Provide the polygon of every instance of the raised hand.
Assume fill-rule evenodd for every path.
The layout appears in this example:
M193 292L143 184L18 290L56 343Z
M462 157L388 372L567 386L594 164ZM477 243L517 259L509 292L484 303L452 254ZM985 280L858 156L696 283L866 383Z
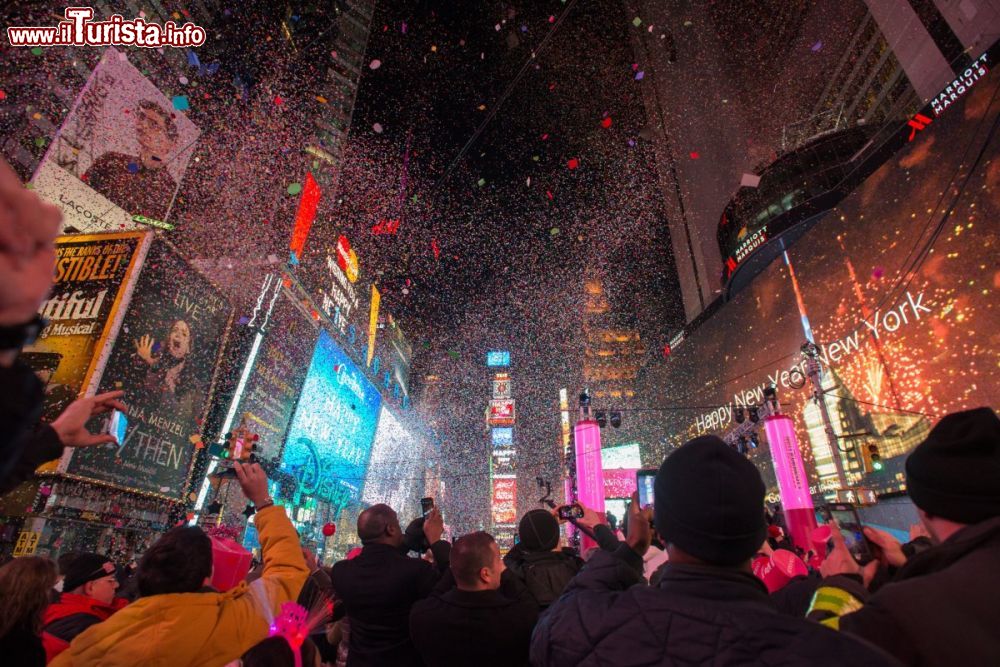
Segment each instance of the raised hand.
M443 519L438 508L434 507L427 515L424 521L423 530L429 544L433 544L440 540L443 534Z
M644 556L650 545L653 535L651 523L653 517L651 508L639 508L638 492L634 492L628 507L628 530L627 543L638 555Z
M154 342L151 336L147 335L143 335L140 339L135 342L136 352L139 357L149 365L154 365L154 360L152 354L152 350Z

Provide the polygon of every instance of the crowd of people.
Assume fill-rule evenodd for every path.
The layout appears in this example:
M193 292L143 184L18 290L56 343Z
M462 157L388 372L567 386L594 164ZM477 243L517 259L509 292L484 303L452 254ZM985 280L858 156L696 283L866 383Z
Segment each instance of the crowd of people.
M924 530L908 545L873 527L864 529L876 560L859 564L836 526L824 534L824 549L810 554L785 539L779 520L769 525L765 511L765 486L755 465L714 435L695 438L665 458L656 476L654 506L642 508L634 496L620 533L588 507L574 524L597 545L583 552L569 547L557 513L542 508L526 512L518 524L518 543L504 556L492 535L479 531L445 541L442 515L436 508L403 529L395 509L381 503L367 508L356 519L360 547L329 567L304 550L285 510L270 499L266 475L259 465L234 463L241 490L254 507L263 560L230 589L213 589L213 539L198 527L181 524L167 531L145 552L134 571L124 573L103 553L69 553L55 562L39 555L14 558L0 567L0 662L21 666L148 665L207 666L513 666L746 664L879 665L989 665L1000 660L997 568L1000 563L1000 420L991 408L979 408L944 416L906 460L906 484ZM75 401L49 425L41 422L41 386L17 357L50 286L59 213L24 188L7 165L0 163L0 381L5 389L0 400L0 488L5 492L63 449L111 442L85 428L90 417L112 409L126 410L120 391Z

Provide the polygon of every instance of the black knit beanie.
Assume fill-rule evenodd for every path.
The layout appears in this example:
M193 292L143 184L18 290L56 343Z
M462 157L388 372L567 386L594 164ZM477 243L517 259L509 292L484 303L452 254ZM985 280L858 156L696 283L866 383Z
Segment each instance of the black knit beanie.
M104 556L92 553L80 553L75 555L66 567L64 573L63 591L68 593L89 582L111 575L116 572L116 567L112 560Z
M559 525L557 520L549 511L542 509L535 509L526 513L520 520L518 531L520 544L527 552L540 552L551 551L559 544Z
M715 436L703 436L691 440L666 458L656 476L654 510L657 531L666 543L672 543L690 555L711 564L726 566L737 565L749 559L765 540L767 528L764 511L765 487L757 469L749 460Z
M964 524L974 524L1000 515L1000 419L991 408L981 408L950 414L942 418L933 428L926 439L911 452L905 464L909 496L915 505L929 514Z

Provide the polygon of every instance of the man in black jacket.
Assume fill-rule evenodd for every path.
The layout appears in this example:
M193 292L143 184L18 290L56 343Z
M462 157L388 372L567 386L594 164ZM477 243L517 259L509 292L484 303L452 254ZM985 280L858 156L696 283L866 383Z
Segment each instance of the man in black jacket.
M537 604L521 581L505 568L496 542L487 532L474 532L455 541L450 556L450 567L456 586L442 595L436 595L414 604L410 617L411 637L427 667L447 667L455 665L476 665L480 667L516 667L528 665L528 645L538 614Z
M511 571L511 575L521 580L534 598L539 608L543 610L558 598L583 565L583 561L573 549L559 548L560 538L559 523L550 511L543 509L533 509L524 514L519 523L518 535L519 541L504 558L504 564Z
M683 445L663 462L655 482L655 524L670 556L658 588L642 585L642 557L651 542L650 510L640 511L636 496L630 506L628 539L612 554L599 550L571 584L564 595L540 618L531 643L531 662L538 667L621 664L638 665L711 664L715 666L761 664L856 665L892 665L892 659L873 647L803 619L780 615L771 603L764 585L750 572L750 560L765 539L764 485L754 465L715 436L703 436Z
M907 489L935 546L910 556L888 535L866 528L867 537L878 544L885 564L900 568L893 579L867 600L861 580L870 579L871 567L861 568L850 555L838 530L832 531L836 547L820 569L827 577L813 599L812 617L878 645L909 665L986 665L1000 662L1000 576L1000 420L991 408L980 408L944 416L906 460Z
M438 569L422 559L411 558L406 555L402 531L396 512L386 505L378 504L367 509L359 515L357 530L363 545L362 553L354 559L341 561L333 565L331 577L337 597L344 603L351 630L348 651L348 667L417 666L423 665L410 638L409 615L414 603L430 595L449 564L450 545L442 540L443 520L436 508L428 515L423 527Z

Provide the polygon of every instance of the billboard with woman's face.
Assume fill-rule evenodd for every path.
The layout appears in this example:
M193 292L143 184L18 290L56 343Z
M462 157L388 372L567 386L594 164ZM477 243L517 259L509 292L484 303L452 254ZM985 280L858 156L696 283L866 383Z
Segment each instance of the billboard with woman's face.
M205 414L213 383L218 353L222 350L231 308L219 291L162 240L156 239L146 258L100 381L99 392L123 389L129 410L127 434L119 446L75 450L66 472L141 492L153 493L179 499L184 493L195 449L190 436L200 434L200 421Z
M169 99L128 60L126 53L108 48L83 89L49 150L32 179L32 185L39 195L63 209L65 231L119 231L133 226L132 216L138 215L161 221L166 218L201 131L178 108L186 98Z

